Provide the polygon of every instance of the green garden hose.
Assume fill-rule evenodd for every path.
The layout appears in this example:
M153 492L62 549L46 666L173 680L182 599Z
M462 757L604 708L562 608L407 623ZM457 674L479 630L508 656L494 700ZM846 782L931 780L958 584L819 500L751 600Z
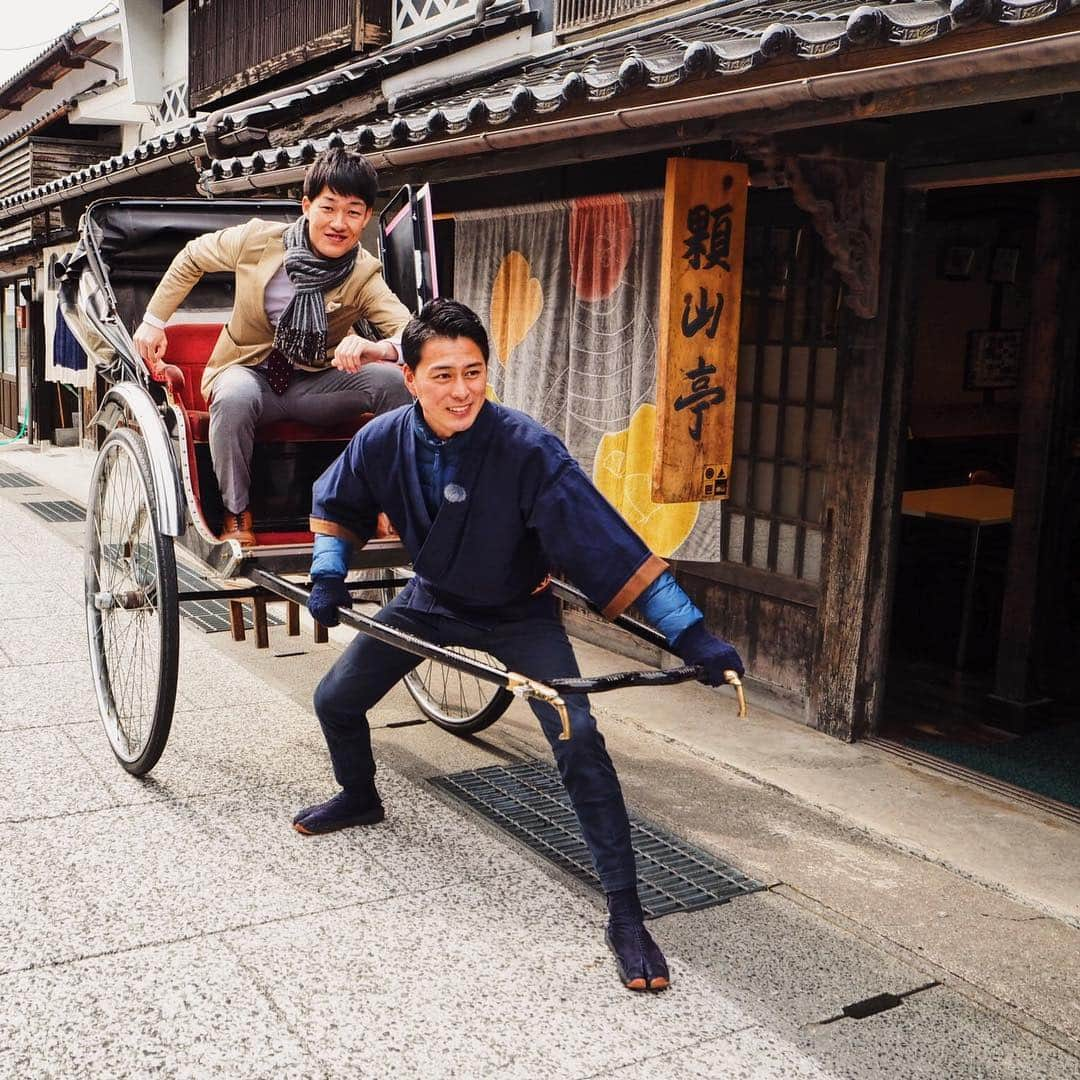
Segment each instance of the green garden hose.
M15 436L4 440L0 440L0 447L9 445L20 440L25 437L27 431L29 408L29 402L28 398L24 405L23 414L18 432Z

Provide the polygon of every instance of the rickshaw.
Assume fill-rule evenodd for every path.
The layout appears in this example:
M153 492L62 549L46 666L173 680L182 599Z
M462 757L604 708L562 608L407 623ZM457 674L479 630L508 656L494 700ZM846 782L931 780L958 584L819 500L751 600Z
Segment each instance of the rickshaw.
M59 267L61 312L97 370L100 406L91 423L101 433L87 507L85 541L85 606L92 675L98 707L114 755L125 770L140 777L153 769L165 747L172 723L179 661L179 604L184 601L228 600L234 613L239 601L286 600L297 606L306 603L313 536L307 529L312 484L371 416L358 416L348 425L318 428L286 420L259 428L252 463L252 507L259 527L254 548L217 538L224 509L211 463L208 440L209 413L200 391L201 373L233 305L233 275L206 274L168 325L167 356L150 366L137 355L131 336L159 279L180 248L195 236L257 218L292 222L298 213L295 201L113 199L94 202L84 213L77 248ZM404 683L425 717L451 733L470 736L495 722L515 696L546 700L561 714L564 739L572 735L562 695L683 681L699 674L691 667L539 682L507 670L485 654L440 647L387 627L356 610L341 610L342 623L423 657ZM393 534L374 539L354 553L350 588L389 600L411 577L407 554ZM621 617L617 623L644 640L663 647L663 638L646 625ZM177 558L207 583L204 589L179 589ZM569 604L592 606L574 587L555 582L556 595ZM288 632L298 632L298 608L291 609Z

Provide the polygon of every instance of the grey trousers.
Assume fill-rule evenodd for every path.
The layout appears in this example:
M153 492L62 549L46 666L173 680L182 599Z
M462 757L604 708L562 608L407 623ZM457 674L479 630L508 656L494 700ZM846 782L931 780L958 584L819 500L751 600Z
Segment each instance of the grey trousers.
M251 473L251 458L256 427L286 419L317 425L331 425L348 420L363 412L382 413L412 401L399 366L390 362L366 363L359 373L351 374L333 368L317 372L295 371L286 392L279 396L272 391L266 378L250 366L230 365L215 378L211 388L209 439L212 460L226 510L236 514L248 508Z

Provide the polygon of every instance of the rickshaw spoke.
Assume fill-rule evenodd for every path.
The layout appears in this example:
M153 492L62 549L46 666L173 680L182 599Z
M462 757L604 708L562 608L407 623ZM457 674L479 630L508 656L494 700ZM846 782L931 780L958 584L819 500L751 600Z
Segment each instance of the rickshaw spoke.
M487 728L505 711L512 699L509 692L494 684L474 678L475 687L465 681L457 670L435 661L424 660L404 678L406 687L424 715L438 725L455 734L468 735ZM502 668L500 661L480 650L450 646L451 651ZM383 602L389 602L396 594L400 586L396 584L383 589ZM452 681L451 671L457 676L456 684Z

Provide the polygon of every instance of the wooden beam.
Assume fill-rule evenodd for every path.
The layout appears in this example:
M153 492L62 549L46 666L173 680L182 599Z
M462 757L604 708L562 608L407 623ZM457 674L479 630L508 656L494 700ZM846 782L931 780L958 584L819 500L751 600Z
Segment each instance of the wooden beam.
M817 584L750 566L728 562L702 562L672 559L671 562L676 571L731 586L749 593L754 593L812 609L817 607L819 602L819 588Z
M273 146L289 146L310 138L323 136L332 131L361 125L369 118L376 115L378 110L385 105L385 99L378 88L369 91L357 93L343 101L335 101L321 109L295 118L282 121L275 118L273 127L269 132Z
M993 700L1000 705L1020 709L1037 704L1033 674L1041 643L1037 598L1047 494L1046 487L1056 404L1059 366L1066 361L1062 354L1064 306L1070 302L1065 286L1069 278L1073 209L1078 196L1076 185L1046 185L1039 194L1028 340L1022 371L1020 424L1012 524L1000 628Z
M912 169L904 173L904 187L922 191L1080 177L1080 153L1060 153L1010 159L961 163Z
M899 186L894 171L888 172L882 225L880 301L876 318L864 321L846 310L841 327L841 389L825 484L821 601L818 613L818 638L811 671L808 699L811 722L823 731L849 741L855 737L855 717L867 713L859 680L861 653L869 610L869 594L881 584L872 578L871 550L881 436L880 427L887 383L888 337L894 258L899 244L898 209Z

